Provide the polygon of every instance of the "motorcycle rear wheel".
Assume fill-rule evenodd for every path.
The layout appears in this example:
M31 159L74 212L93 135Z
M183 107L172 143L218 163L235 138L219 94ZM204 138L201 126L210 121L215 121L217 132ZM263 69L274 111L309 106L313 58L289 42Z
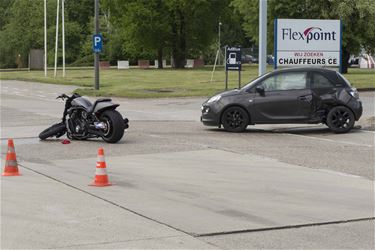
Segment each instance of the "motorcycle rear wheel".
M55 137L59 137L62 135L66 132L66 127L64 123L59 123L55 124L41 132L39 135L40 140L44 140L50 137L57 136Z
M109 143L114 143L118 142L122 138L124 134L125 126L123 118L121 114L115 110L107 110L102 113L99 119L106 124L106 128L104 132L104 135L102 136L103 140Z

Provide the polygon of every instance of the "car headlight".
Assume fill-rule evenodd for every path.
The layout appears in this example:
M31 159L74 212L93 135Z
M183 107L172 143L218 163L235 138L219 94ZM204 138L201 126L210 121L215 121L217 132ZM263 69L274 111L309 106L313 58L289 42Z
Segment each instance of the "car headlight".
M349 92L351 96L357 99L359 99L359 94L356 88L352 88Z
M220 100L221 99L221 95L217 95L212 97L206 102L209 103L216 102Z

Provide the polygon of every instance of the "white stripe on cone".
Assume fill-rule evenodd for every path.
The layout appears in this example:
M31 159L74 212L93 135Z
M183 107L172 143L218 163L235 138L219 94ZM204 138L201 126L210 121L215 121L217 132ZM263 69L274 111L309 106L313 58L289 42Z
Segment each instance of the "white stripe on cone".
M107 175L106 168L96 168L96 175Z
M98 155L97 160L97 162L104 162L105 160L104 155Z

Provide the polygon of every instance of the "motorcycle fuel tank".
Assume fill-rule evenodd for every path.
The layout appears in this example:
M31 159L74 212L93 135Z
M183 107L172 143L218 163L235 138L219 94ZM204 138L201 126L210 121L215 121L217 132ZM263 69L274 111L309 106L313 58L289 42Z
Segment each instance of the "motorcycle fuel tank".
M79 106L83 107L87 110L89 110L92 105L92 103L88 100L82 97L77 97L79 98L75 98L72 102L72 106Z

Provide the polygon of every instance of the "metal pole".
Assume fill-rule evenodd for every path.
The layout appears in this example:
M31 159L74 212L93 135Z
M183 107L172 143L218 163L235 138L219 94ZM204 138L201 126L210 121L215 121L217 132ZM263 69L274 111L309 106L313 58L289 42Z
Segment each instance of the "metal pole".
M99 53L95 53L94 61L95 71L95 90L99 90ZM95 34L99 34L99 0L95 0L95 22L94 20L95 26Z
M238 73L239 73L238 78L238 89L242 88L241 87L241 70L239 70Z
M227 64L227 46L225 46L225 62L224 66L225 70L225 90L228 90L228 72L226 64Z
M210 82L212 82L213 78L217 63L219 52L219 50L217 50L217 51L214 64L213 70L211 75L211 79Z
M65 28L64 11L64 4L65 0L62 0L62 46L63 62L63 77L65 77Z
M222 65L220 61L221 45L221 27L222 23L220 22L219 21L219 25L218 29L219 27L218 36L219 41L218 44L218 49L219 53L218 58L218 63L219 61L218 65Z
M56 23L56 31L55 48L55 56L54 73L54 78L56 78L57 72L57 58L58 42L58 36L59 20L59 0L57 0L57 6Z
M267 47L267 0L259 0L259 75L263 75L266 71L266 67Z
M46 78L47 76L47 0L44 0L44 72Z

